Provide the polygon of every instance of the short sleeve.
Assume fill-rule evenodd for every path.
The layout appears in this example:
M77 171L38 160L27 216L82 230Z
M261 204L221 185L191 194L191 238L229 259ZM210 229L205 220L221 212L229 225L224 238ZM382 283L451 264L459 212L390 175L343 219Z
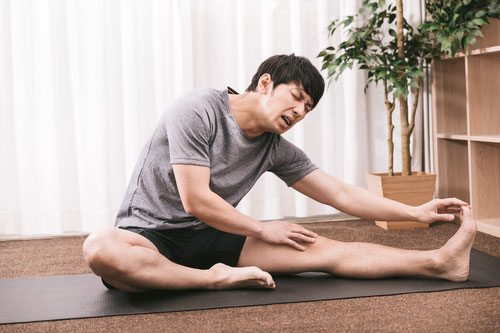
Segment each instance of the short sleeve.
M318 168L314 165L306 154L299 148L280 136L273 147L272 166L269 171L272 172L285 182L289 187L299 180Z
M197 108L193 105L177 105L170 111L165 125L169 143L170 157L171 164L191 164L205 166L210 166L210 159L209 148L211 140L211 121L209 113L202 108Z

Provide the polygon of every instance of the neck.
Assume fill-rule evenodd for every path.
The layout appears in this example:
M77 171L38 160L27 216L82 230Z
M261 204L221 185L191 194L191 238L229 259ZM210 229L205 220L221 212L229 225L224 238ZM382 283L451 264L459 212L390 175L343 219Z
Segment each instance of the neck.
M259 101L255 93L249 92L245 92L245 93L237 95L228 94L231 111L235 120L237 124L240 128L247 136L252 137L256 137L264 133L264 132L259 125L259 121L258 114L256 111L260 109Z

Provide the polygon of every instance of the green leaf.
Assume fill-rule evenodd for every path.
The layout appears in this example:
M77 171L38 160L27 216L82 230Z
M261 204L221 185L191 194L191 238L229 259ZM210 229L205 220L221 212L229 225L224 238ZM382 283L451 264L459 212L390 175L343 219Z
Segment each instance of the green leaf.
M474 18L476 19L471 20L479 26L481 26L489 23L483 19L479 18Z
M408 98L408 96L409 92L408 89L404 89L402 95L403 95L405 100L409 99Z
M337 66L333 64L329 64L331 65L328 65L328 77L332 76L335 73Z
M476 18L480 18L486 15L487 11L486 13L486 10L478 10L480 11L476 12L475 16Z
M349 63L346 62L342 63L340 67L339 74L340 74L347 68L348 64Z
M482 30L473 30L471 33L471 35L480 37L484 37L481 31Z
M477 24L472 21L468 21L466 24L466 28L473 29L477 28Z
M410 81L409 86L417 88L419 88L418 84L414 81Z
M469 43L469 41L470 37L467 37L467 36L463 38L462 42L462 46L465 50L466 49Z
M449 17L445 10L444 9L441 11L441 15L444 20L447 21L449 20Z
M354 18L353 16L349 16L340 23L344 25L344 27L346 27L352 23Z
M402 86L398 86L397 85L396 90L395 94L397 98L398 97L402 94L403 94L404 88Z
M439 31L436 34L437 41L442 44L443 43L449 40L449 37L445 34Z
M445 39L441 41L441 50L444 51L448 51L451 46L451 42L447 39Z
M451 48L452 57L455 57L455 53L456 53L460 46L460 40L456 39L454 39L452 43Z

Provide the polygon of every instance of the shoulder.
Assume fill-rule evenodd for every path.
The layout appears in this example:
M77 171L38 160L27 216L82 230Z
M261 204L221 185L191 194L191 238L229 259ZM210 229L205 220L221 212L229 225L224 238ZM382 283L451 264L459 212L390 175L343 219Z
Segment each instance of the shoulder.
M203 118L208 118L213 119L218 114L216 113L225 112L228 103L227 98L227 92L222 90L212 89L197 89L186 93L176 100L167 110L168 118L189 117L196 115Z
M161 126L165 127L168 134L191 133L190 135L203 135L209 143L217 131L218 121L221 117L220 115L225 113L228 106L227 95L227 91L223 91L215 89L197 89L184 94L179 98L168 108L160 122Z
M172 106L172 107L187 106L189 107L208 106L216 104L220 104L224 105L227 98L227 92L223 90L211 89L197 89L186 93L176 100Z

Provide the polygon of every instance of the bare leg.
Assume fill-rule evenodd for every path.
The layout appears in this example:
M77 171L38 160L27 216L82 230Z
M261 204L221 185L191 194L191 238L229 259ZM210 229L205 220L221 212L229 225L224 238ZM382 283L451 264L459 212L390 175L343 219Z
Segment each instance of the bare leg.
M307 248L303 252L284 246L269 245L254 238L247 238L241 254L238 266L254 265L266 271L274 273L294 273L308 271L323 271L334 275L357 278L379 278L393 276L406 276L411 275L443 278L455 281L463 281L467 279L468 274L470 250L476 233L476 223L471 217L469 208L462 208L462 225L455 235L440 249L428 251L417 251L392 248L376 244L362 243L347 243L320 237L312 244L303 244Z
M194 269L173 263L160 254L154 245L146 238L130 231L114 228L106 228L91 234L84 243L83 248L84 257L91 270L110 284L120 289L132 292L140 292L155 289L224 289L244 287L251 287L274 288L274 283L270 275L256 267L234 268L219 263L207 270Z

